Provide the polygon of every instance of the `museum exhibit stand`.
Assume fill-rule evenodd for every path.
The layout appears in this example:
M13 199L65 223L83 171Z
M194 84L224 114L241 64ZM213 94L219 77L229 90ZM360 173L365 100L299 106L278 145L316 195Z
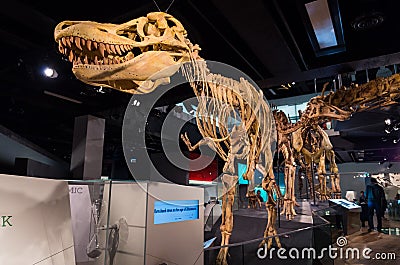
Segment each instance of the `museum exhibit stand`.
M203 188L165 183L153 182L113 181L108 180L78 181L54 180L19 176L1 175L0 195L2 222L0 241L2 248L0 252L0 264L16 265L27 264L77 265L128 264L145 264L158 265L163 263L172 264L203 264L204 197Z
M357 204L344 199L329 199L329 205L333 207L336 211L336 215L339 219L336 221L338 225L341 224L343 231L344 235L348 235L360 230L360 219L361 207Z

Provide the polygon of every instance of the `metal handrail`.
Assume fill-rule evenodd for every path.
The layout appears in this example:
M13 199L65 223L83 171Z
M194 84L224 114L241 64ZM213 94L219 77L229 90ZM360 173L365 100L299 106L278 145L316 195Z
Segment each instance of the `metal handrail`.
M217 249L229 247L234 247L248 244L265 240L272 238L279 237L296 233L316 228L328 225L330 225L330 222L318 215L314 214L314 211L313 214L323 220L324 222L323 224L313 225L311 226L290 231L281 233L273 236L263 237L242 242L229 244L228 245L209 247L204 249L204 251L214 250Z

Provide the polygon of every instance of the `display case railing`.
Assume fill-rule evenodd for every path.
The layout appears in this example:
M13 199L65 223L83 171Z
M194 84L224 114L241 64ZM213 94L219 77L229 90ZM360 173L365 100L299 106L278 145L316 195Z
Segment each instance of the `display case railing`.
M260 242L266 242L270 239L274 240L274 236L264 238L262 237L238 243L234 243L224 246L212 246L204 249L204 265L215 265L218 254L221 248L229 247L228 264L233 265L241 265L250 264L254 265L271 263L272 264L315 264L316 261L321 262L318 264L334 264L332 259L328 256L323 254L323 248L328 248L332 243L331 223L314 212L313 217L314 222L310 226L280 233L278 235L282 248L280 251L275 242L268 251L265 251L265 246Z
M387 210L388 214L388 219L396 221L400 221L400 200L388 200Z

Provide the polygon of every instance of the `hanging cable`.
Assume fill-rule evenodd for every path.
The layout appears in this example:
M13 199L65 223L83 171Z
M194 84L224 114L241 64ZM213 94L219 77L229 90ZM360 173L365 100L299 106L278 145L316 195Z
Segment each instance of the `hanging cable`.
M176 0L172 0L168 7L167 8L164 12L167 13L174 2ZM161 10L156 1L154 0L153 1L157 8L160 13L161 11Z
M170 7L171 7L175 0L172 0L170 4L166 10L165 12L167 13Z
M153 1L157 8L160 13L161 11L158 5L155 0L153 0Z

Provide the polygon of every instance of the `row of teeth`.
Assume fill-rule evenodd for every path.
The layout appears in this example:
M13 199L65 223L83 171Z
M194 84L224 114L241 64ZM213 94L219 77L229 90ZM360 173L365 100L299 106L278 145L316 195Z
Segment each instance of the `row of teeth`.
M84 39L79 37L64 37L59 40L59 52L67 56L69 61L75 64L95 64L97 65L122 63L133 58L135 56L130 52L133 48L133 46L125 44L116 44L100 43L93 41ZM85 47L90 52L100 51L99 57L93 54L90 58L83 52ZM129 52L125 57L123 54ZM108 55L105 56L107 51Z
M98 49L102 55L103 57L106 50L110 55L111 53L121 55L126 52L131 50L133 47L132 45L124 44L117 44L99 43L95 41L89 40L87 40L83 38L70 36L71 37L64 37L59 40L59 46L69 47L71 48L73 43L79 50L83 51L83 47L86 47L89 51L96 50Z

